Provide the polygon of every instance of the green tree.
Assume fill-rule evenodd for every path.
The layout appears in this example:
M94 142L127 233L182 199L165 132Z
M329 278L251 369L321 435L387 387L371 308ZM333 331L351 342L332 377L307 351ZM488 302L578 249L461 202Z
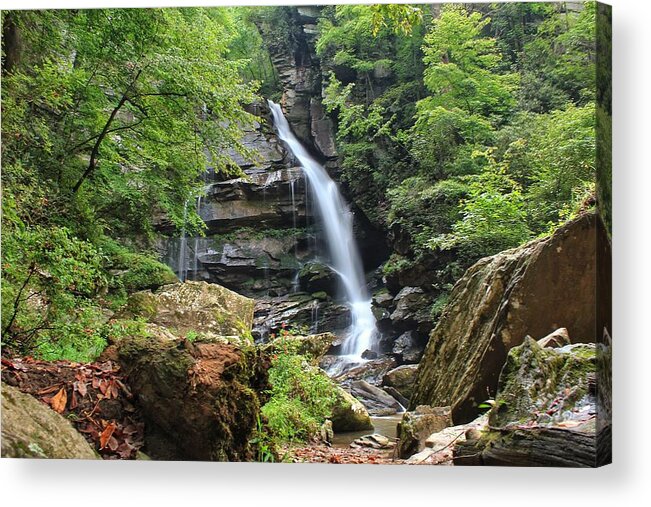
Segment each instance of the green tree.
M120 215L133 218L128 225L147 231L152 213L157 208L165 212L176 226L183 222L183 203L197 192L197 182L209 159L218 172L232 170L227 148L245 149L239 143L242 125L251 119L240 105L253 99L253 87L243 84L239 76L240 62L227 59L228 45L235 32L226 11L205 9L100 9L88 11L45 11L20 15L17 20L30 40L34 39L47 48L41 55L26 54L3 80L3 120L3 158L19 172L21 167L37 172L40 178L51 183L52 191L63 194L74 193L80 209L89 206L90 212L124 230L112 211L119 208ZM14 170L6 172L11 183ZM86 183L90 178L94 182L91 189Z
M496 72L502 60L495 39L483 36L483 30L490 22L490 18L484 17L478 12L469 13L459 6L450 4L443 7L440 17L434 20L430 29L425 38L425 43L423 47L425 68L424 81L432 96L427 99L427 108L442 106L448 109L458 108L470 114L479 114L497 123L507 116L514 104L513 94L517 84L517 74L509 73L501 74Z

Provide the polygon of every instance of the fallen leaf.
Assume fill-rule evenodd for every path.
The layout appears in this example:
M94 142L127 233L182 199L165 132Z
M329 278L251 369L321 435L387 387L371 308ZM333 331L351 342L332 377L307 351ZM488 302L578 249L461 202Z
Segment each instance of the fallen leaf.
M102 432L100 436L100 449L103 449L107 444L112 435L116 428L116 424L114 423L109 423L106 427Z
M52 393L61 389L60 384L56 385L36 391L36 395L40 396Z
M108 441L107 446L110 450L115 452L118 448L119 444L117 439L113 436L111 436Z
M580 425L583 423L580 421L573 421L569 420L571 421L563 421L557 424L557 427L564 428L572 428Z
M67 396L65 388L61 388L55 396L50 400L50 404L53 410L61 414L65 410L67 402Z
M87 383L84 381L80 380L73 383L74 389L83 397L85 397L87 393Z
M71 395L69 407L71 411L75 409L78 405L77 397L75 391L73 390Z

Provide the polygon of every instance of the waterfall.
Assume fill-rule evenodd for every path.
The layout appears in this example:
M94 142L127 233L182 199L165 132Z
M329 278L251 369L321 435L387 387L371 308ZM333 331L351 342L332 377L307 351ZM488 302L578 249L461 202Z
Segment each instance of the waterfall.
M276 128L280 139L285 142L300 164L311 188L319 215L322 220L333 270L338 274L347 302L351 310L352 322L341 350L350 361L362 361L361 355L364 351L373 347L376 333L376 322L371 309L371 301L366 288L365 278L359 253L353 237L353 229L352 214L345 203L335 183L329 176L325 168L312 157L294 135L278 104L268 101Z

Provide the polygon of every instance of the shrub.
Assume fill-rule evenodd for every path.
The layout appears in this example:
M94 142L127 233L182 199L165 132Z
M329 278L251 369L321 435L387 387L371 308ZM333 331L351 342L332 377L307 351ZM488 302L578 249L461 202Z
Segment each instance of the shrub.
M107 278L102 266L103 259L101 254L91 243L78 239L65 227L28 227L17 220L14 224L3 224L2 300L2 343L15 353L42 353L50 357L56 356L58 351L64 355L59 357L74 357L78 351L84 358L99 352L101 345L97 332L103 321L101 313L95 302L97 296L106 290Z
M267 426L273 436L284 442L304 441L315 435L326 418L330 417L336 398L336 391L330 379L318 369L310 365L309 360L296 352L297 343L281 341L282 351L273 358L269 376L271 387L269 400L262 408L262 413L267 421Z

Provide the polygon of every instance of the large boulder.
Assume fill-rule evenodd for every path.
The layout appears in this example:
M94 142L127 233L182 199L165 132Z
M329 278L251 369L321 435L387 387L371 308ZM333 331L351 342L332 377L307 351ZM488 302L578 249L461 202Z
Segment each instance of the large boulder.
M423 340L419 339L417 333L413 331L406 331L395 340L392 346L391 352L401 363L410 364L417 364L422 358L426 344Z
M479 261L469 269L454 287L448 304L430 338L423 358L419 365L414 394L409 406L425 404L441 406L451 405L454 423L470 422L477 414L477 406L496 390L499 373L511 348L520 344L527 334L539 339L564 326L575 342L595 341L596 275L596 254L597 216L588 212L560 228L551 236Z
M261 402L258 395L268 389L267 372L269 361L263 350L253 347L239 347L223 343L191 343L187 340L171 340L153 336L123 338L117 345L119 360L128 376L129 383L134 393L146 424L145 447L147 454L156 459L223 461L248 461L254 459L254 450L251 444L259 417Z
M433 328L433 319L430 312L431 306L433 302L432 297L419 287L408 286L401 289L394 299L395 308L390 317L394 329L401 331L415 329L422 333L427 333Z
M451 425L450 407L441 407L419 406L413 411L405 412L398 426L398 453L401 458L407 458L424 449L427 438L432 434L438 432Z
M605 414L597 399L597 353L595 344L577 344L556 348L544 348L528 336L522 345L511 349L500 378L498 392L495 402L488 415L488 427L474 440L460 444L455 452L459 464L511 465L516 466L558 466L589 467L610 461L610 448L599 448L602 439L608 443L610 426L601 428L599 422Z
M340 387L337 387L337 393L336 400L331 419L334 432L346 432L361 431L374 429L368 413L366 409L362 403L349 393Z
M9 385L2 383L2 442L1 449L3 458L41 458L64 459L98 459L98 455L80 433L76 431L69 421L45 404Z
M131 295L121 316L130 318L141 317L154 324L165 327L180 335L185 335L189 332L218 336L229 336L240 337L250 334L253 321L254 301L221 286L204 282L192 282L188 282L166 285L155 291L141 291Z
M382 381L382 387L391 387L395 389L404 397L408 400L411 398L416 377L417 365L403 365L391 370L384 375Z

